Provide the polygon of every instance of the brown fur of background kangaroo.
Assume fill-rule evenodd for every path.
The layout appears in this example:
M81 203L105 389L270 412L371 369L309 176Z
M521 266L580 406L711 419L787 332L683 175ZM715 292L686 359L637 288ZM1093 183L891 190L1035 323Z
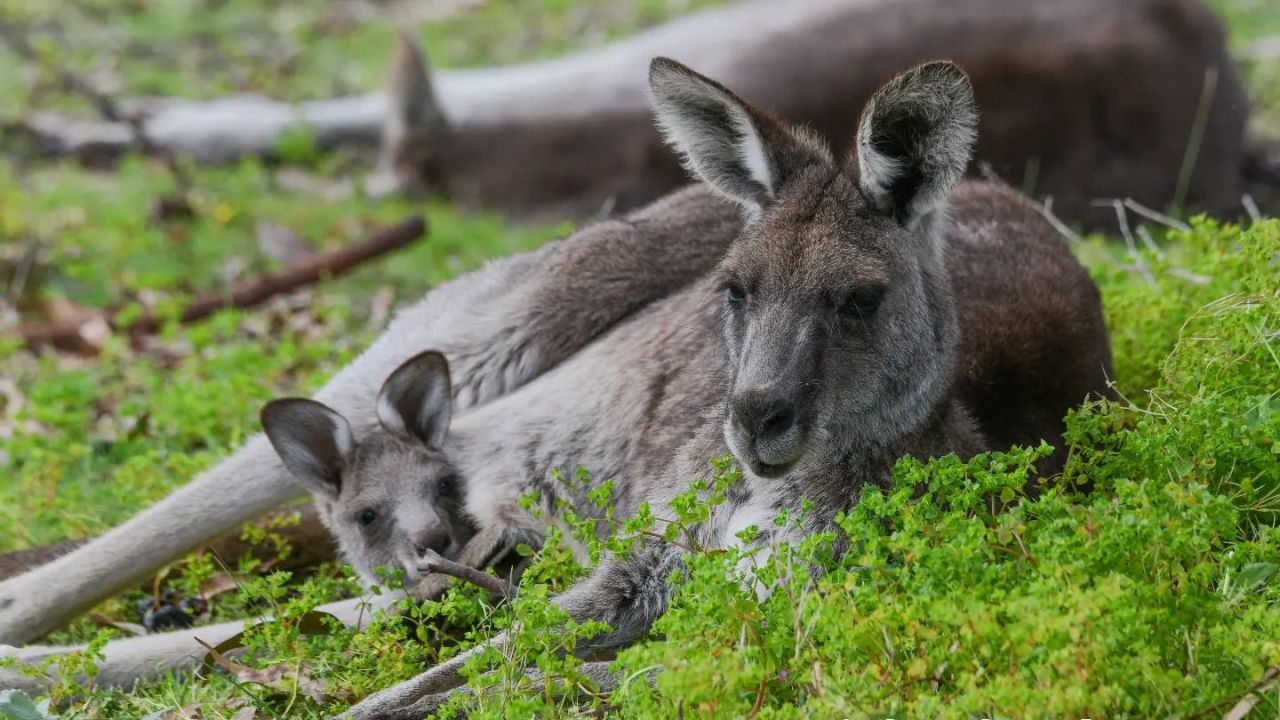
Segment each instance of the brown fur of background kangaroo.
M1056 213L1087 224L1114 227L1114 210L1090 206L1093 199L1130 197L1158 209L1180 200L1213 212L1240 208L1247 99L1227 53L1222 26L1210 10L1196 0L963 0L750 0L697 14L601 49L530 65L429 75L418 50L402 37L388 83L388 113L383 139L383 184L420 185L465 204L499 209L520 216L591 216L605 208L628 209L650 201L682 183L685 176L652 127L644 97L645 66L652 55L666 55L701 68L792 121L807 125L842 153L860 108L876 88L896 73L930 58L949 57L968 73L983 113L971 173L986 163L1000 176L1038 198L1053 196ZM1176 197L1184 161L1195 165L1183 198ZM1203 111L1205 123L1197 133L1196 118Z

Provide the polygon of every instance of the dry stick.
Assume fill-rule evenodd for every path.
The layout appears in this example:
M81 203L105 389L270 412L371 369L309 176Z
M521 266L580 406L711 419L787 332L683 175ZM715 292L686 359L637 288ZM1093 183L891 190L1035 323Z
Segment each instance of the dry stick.
M418 569L424 572L444 574L468 582L499 596L505 600L515 596L515 587L507 581L479 570L445 558L433 550L428 551Z
M1059 218L1052 212L1053 200L1053 196L1047 196L1043 204L1036 202L1031 198L1031 203L1059 234L1071 242L1077 244L1083 242L1082 238Z
M397 224L379 229L365 239L339 249L309 258L292 268L241 284L228 292L209 292L200 294L179 316L180 323L191 323L207 317L220 309L253 307L272 297L315 282L324 277L336 277L369 260L406 246L423 235L427 227L423 216L414 216ZM114 313L102 313L81 321L50 326L32 324L22 325L7 331L3 335L20 336L29 347L36 348L51 345L61 349L78 350L82 348L81 329L95 320L104 320L113 331L125 331L135 336L157 332L167 319L148 311L137 319L123 325L110 316Z
M1181 221L1140 204L1131 198L1127 197L1123 200L1124 206L1130 210L1148 219L1158 223L1183 232L1189 232L1191 229L1189 225Z
M1115 199L1110 201L1101 200L1092 202L1093 206L1105 206L1109 205L1114 209L1121 232L1126 244L1130 258L1133 262L1133 266L1141 273L1149 285L1154 286L1156 281L1150 270L1142 260L1137 248L1136 242L1128 221L1125 205L1121 200Z

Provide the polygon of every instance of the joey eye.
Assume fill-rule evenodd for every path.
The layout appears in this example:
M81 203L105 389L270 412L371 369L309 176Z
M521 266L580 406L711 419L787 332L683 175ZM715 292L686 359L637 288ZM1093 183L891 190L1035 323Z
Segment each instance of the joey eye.
M456 477L451 475L440 479L437 483L437 493L440 497L449 498L456 498L458 489L457 486Z
M378 518L378 513L371 509L366 509L357 516L357 520L361 527L366 528L370 527Z
M727 301L732 306L741 306L746 300L746 291L740 285L735 282L727 282L723 287Z
M859 290L850 294L841 305L840 312L846 316L866 319L872 317L881 304L885 291L882 287Z

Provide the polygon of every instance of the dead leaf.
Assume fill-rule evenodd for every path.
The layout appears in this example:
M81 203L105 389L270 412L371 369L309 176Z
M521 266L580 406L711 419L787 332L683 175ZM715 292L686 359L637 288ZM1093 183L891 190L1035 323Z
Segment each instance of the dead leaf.
M279 664L260 669L253 668L230 660L218 650L198 639L196 640L207 649L213 660L213 664L231 673L241 682L255 684L290 695L295 690L318 703L324 703L328 697L323 681L311 677L308 672L310 666L304 662L297 665Z
M200 585L199 591L201 596L206 599L211 599L219 595L236 589L240 583L240 577L226 572L218 572Z
M299 264L314 255L314 249L298 234L286 226L259 218L255 227L258 246L264 253L284 266L289 267Z
M96 353L104 347L112 332L110 326L104 318L100 315L91 319L79 327L77 333L79 338L86 348L90 349Z
M111 627L121 630L135 636L147 635L147 630L139 624L113 620L110 618L100 613L93 612L88 614L87 618L91 621L102 626Z
M255 708L246 706L237 711L231 718L231 720L255 720L257 716L256 710Z
M42 302L41 312L52 324L64 324L83 323L100 315L97 311L84 307L64 298L52 297Z

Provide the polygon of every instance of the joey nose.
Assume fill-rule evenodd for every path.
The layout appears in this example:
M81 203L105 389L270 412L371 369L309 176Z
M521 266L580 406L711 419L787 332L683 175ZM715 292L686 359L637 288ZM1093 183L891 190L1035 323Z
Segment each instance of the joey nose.
M447 533L440 530L429 530L420 532L414 536L413 541L415 551L418 557L423 557L430 551L434 551L437 553L443 553L450 543L450 539Z

